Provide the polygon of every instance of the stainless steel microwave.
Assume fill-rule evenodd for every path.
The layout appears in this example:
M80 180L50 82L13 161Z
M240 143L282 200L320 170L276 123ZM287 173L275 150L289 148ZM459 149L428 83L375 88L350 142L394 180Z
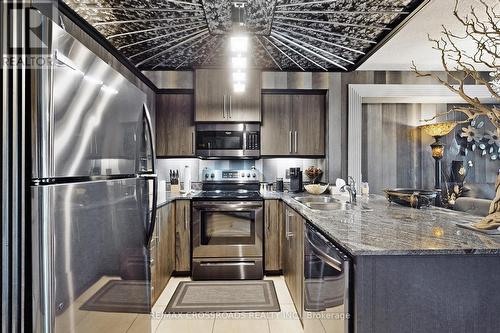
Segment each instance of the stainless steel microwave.
M208 124L197 124L196 129L196 155L201 158L212 159L256 159L260 157L260 124L239 123L229 124L217 124L212 123Z

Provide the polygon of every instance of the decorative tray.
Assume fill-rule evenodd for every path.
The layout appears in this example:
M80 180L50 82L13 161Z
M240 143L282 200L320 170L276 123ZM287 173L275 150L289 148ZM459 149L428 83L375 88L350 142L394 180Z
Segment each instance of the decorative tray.
M414 208L420 208L424 206L430 206L436 196L436 192L432 190L415 189L405 188L398 188L394 189L385 189L384 191L388 200L402 205Z
M487 230L483 229L479 229L475 227L472 224L474 223L456 223L457 226L460 227L471 230L479 232L490 235L500 235L500 231L498 228L496 229Z

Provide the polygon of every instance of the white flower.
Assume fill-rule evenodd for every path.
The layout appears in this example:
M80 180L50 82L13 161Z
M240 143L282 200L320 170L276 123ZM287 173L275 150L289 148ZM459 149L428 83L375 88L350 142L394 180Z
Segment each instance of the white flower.
M491 145L495 144L498 147L500 147L500 137L497 135L496 131L486 131L486 134L484 135L484 139L488 140L488 144Z
M460 133L460 136L466 138L467 138L467 142L479 142L481 138L479 136L476 132L476 130L474 127L470 126L466 127L463 127L462 129L462 133Z

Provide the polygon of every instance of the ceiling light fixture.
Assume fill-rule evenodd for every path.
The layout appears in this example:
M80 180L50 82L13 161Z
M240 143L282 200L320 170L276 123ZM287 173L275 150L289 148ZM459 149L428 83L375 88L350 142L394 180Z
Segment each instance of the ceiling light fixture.
M242 93L245 91L246 83L246 74L244 70L247 68L247 56L249 45L249 38L245 31L246 24L245 23L245 9L246 1L235 1L233 4L233 17L237 17L236 22L233 18L233 34L229 39L230 45L229 44L231 58L232 76L233 89L234 93Z
M241 93L245 91L245 85L246 84L237 82L233 84L233 91L236 93Z
M247 52L248 42L248 37L246 36L234 36L230 38L230 40L231 52L238 53L243 53Z
M232 76L233 80L233 82L245 82L246 80L246 73L244 72L233 72Z
M246 57L240 56L236 56L231 58L231 62L233 69L245 69L247 64L246 61Z

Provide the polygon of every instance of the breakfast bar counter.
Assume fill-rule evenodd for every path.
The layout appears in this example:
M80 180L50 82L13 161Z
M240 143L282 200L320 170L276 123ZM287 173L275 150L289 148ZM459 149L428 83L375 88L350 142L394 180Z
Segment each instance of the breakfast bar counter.
M368 255L402 255L457 254L500 254L500 236L489 235L459 227L455 223L471 223L480 221L481 217L470 215L466 213L435 207L426 207L419 209L411 208L388 202L385 197L378 195L371 195L366 200L358 196L357 203L350 209L321 211L310 209L294 199L293 196L303 196L308 194L297 194L268 192L263 194L264 199L280 199L299 213L310 223L328 238L353 256ZM336 197L340 200L346 200L346 196Z

